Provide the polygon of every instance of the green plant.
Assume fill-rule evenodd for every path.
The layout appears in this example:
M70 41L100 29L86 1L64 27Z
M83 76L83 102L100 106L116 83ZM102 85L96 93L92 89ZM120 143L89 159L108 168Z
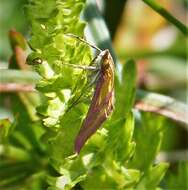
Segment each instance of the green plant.
M99 130L90 138L81 151L79 155L74 155L74 141L81 125L86 115L94 89L92 83L96 73L67 66L67 64L82 65L89 65L92 60L92 54L89 47L85 44L65 34L70 33L80 36L84 36L84 28L86 24L80 20L80 14L83 9L85 4L85 0L71 0L67 1L55 0L32 0L26 5L27 13L31 26L31 38L28 43L33 52L27 57L27 62L34 65L33 67L40 76L30 77L34 80L39 79L36 85L37 93L35 92L32 97L19 92L15 97L10 96L14 103L12 109L16 116L16 122L12 123L8 120L2 120L0 124L1 128L0 135L4 148L4 152L0 166L0 188L5 189L13 189L12 186L16 189L88 189L125 189L129 190L160 189L159 185L168 167L168 162L153 163L160 149L165 129L166 121L166 117L146 112L136 112L133 108L138 93L136 91L136 64L134 60L130 59L123 66L121 74L116 71L115 76L115 109L113 113ZM35 112L35 106L37 111L37 115ZM21 179L24 183L20 184ZM39 104L35 99L39 100ZM32 104L28 106L28 102ZM14 154L14 162L12 159Z

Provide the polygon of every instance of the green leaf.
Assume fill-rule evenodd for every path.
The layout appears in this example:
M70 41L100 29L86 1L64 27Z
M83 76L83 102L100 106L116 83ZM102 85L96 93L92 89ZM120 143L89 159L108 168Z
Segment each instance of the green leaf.
M51 158L55 159L56 160L62 160L74 154L73 149L74 151L74 141L81 125L82 119L82 114L84 113L85 109L84 105L80 104L80 105L76 107L76 108L69 111L60 119L60 126L61 126L59 131L55 137L51 139L49 139L49 150L51 153Z
M38 175L36 173L39 171L42 172L42 167L43 167L40 162L39 162L35 159L31 159L31 157L28 159L21 161L16 159L12 160L12 158L8 158L6 154L6 156L5 158L1 158L0 167L0 187L1 189L5 189L9 187L14 187L16 186L21 188L21 186L22 186L26 187L27 183L27 180L30 179L30 183L29 184L31 185L33 180L35 181L40 180L41 176L42 175ZM35 177L33 174L36 174Z
M109 131L107 142L105 149L105 150L108 155L110 151L112 153L110 154L114 159L119 161L123 163L131 156L134 151L135 145L135 144L136 143L132 142L132 138L134 129L134 117L132 112L130 112L127 117L126 119L120 119L119 121L112 123L108 129ZM121 144L120 142L121 139ZM113 146L113 150L112 148Z
M134 60L128 60L123 67L122 83L123 89L121 93L123 94L124 98L124 110L126 116L129 113L133 106L135 98L136 84L136 64Z
M131 187L133 187L136 182L137 184L139 180L141 175L140 171L132 169L127 169L124 167L115 162L110 156L109 158L103 161L103 163L90 169L90 174L88 175L87 176L86 180L81 183L82 186L86 189L87 189L90 187L95 187L95 189L112 189L123 189ZM97 179L98 183L94 183L96 182L91 179Z
M165 173L168 168L169 164L165 163L161 163L153 167L145 174L144 175L139 183L136 187L135 190L146 190L144 189L156 190L157 185L158 185L163 177L164 177Z
M123 66L122 75L122 79L121 84L116 86L116 103L115 107L119 108L115 110L116 119L118 117L124 117L128 115L128 114L131 110L134 104L136 89L136 64L134 60L128 60Z
M50 163L57 172L50 175L48 181L50 185L49 189L68 189L72 188L89 189L129 189L133 190L136 185L142 182L141 177L148 176L151 169L151 185L156 186L163 173L161 168L157 169L151 168L156 155L159 150L162 137L163 124L162 119L143 114L142 127L134 129L134 119L131 110L133 106L135 97L136 79L136 65L133 60L129 60L124 66L123 71L122 83L116 89L116 113L108 123L105 128L99 129L96 134L89 139L80 155L75 155L73 151L75 138L83 121L89 104L88 97L92 92L92 88L88 88L89 80L89 76L88 72L66 66L66 63L77 65L89 65L91 61L91 55L88 47L84 44L66 35L68 33L72 33L76 35L83 36L85 23L80 21L80 14L85 1L81 0L75 1L55 1L49 0L44 3L44 0L31 0L28 6L28 15L31 23L32 33L30 44L34 54L34 58L41 59L42 63L34 67L42 78L37 85L37 89L45 95L45 100L43 105L38 108L42 120L46 131L43 138L46 142ZM134 137L137 145L135 150L135 144L132 139ZM46 9L46 3L50 5ZM154 143L151 146L151 139ZM157 183L152 182L156 179ZM155 127L151 121L154 121ZM137 132L133 135L134 130Z
M3 83L20 83L29 84L36 83L40 78L40 77L36 72L30 71L22 71L14 69L8 70L9 69L4 69L2 73L1 71L0 78L0 82Z
M40 143L39 140L40 137L44 131L41 127L41 124L36 122L34 122L32 121L27 109L26 108L18 97L12 95L11 98L12 106L12 110L16 117L15 118L15 125L14 130L11 131L11 134L9 138L9 142L13 145L17 147L17 146L24 149L29 150L35 150L40 155L43 151Z
M136 127L134 137L135 135L136 148L135 153L132 160L129 164L130 167L133 167L139 169L143 171L147 171L151 166L156 156L156 155L160 149L161 144L163 136L163 132L165 125L165 121L163 117L155 115L153 115L150 113L142 113L142 120L141 127Z
M60 176L56 177L48 176L47 180L51 188L64 189L62 188L69 189L73 187L81 181L85 180L86 176L86 164L85 166L83 159L80 157L75 156L77 155L70 155L72 156L68 156L64 159L61 159L61 160L54 156L51 160L50 158L50 162L55 169L60 172Z
M168 174L165 179L167 180L165 180L166 184L166 187L169 189L187 189L188 187L188 163L186 162L182 162L178 163L177 168L175 168L175 172L170 169L169 170Z
M5 143L10 133L10 131L13 125L12 124L9 120L10 119L1 119L0 122L0 144L1 144Z
M93 168L93 170L91 172L90 176L89 174L88 176L84 182L83 181L82 187L85 189L90 189L92 187L94 189L117 189L117 184L115 182L110 176L106 175L105 174L105 169L103 167L97 166L99 167Z

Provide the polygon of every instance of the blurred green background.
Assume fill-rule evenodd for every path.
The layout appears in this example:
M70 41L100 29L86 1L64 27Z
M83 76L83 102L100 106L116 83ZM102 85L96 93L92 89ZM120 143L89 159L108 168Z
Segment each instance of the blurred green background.
M187 71L187 40L184 35L140 0L111 0L101 1L97 0L109 29L113 42L114 48L120 60L124 63L128 58L132 57L137 61L138 75L138 87L146 90L168 95L184 102L187 102ZM24 13L26 0L0 0L0 68L6 68L11 55L12 54L8 38L8 34L9 30L14 28L19 32L21 32L27 39L29 36L29 24ZM162 150L168 152L172 151L180 155L177 151L187 151L188 147L188 132L183 125L170 121L168 121L163 143ZM183 156L173 160L169 171L167 174L165 179L169 186L175 189L175 179L180 184L188 181L188 166L187 162L188 158ZM169 10L172 14L185 23L187 22L186 15L188 8L188 0L160 0L158 2ZM4 109L4 102L1 100L0 110ZM1 112L1 116L5 113ZM172 158L166 158L170 160Z

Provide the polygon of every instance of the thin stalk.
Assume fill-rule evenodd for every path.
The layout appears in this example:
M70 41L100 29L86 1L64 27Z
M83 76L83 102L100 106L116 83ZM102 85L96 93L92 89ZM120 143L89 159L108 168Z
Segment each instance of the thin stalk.
M144 2L149 6L155 11L158 13L167 20L178 28L184 35L188 36L188 29L186 25L185 25L176 18L163 7L155 1L153 0L141 0Z
M188 150L176 150L178 151L168 152L160 152L156 159L157 162L165 162L176 163L182 161L180 162L186 161L187 163L188 159Z
M121 61L122 60L126 60L127 58L134 57L135 59L146 58L155 57L168 56L172 56L176 58L181 58L185 59L187 58L186 51L177 49L170 49L162 51L154 51L149 49L145 49L137 50L133 49L135 50L131 51L130 50L125 52L125 50L119 50L117 53L117 54Z
M137 92L135 104L135 108L142 111L151 112L156 113L162 115L166 117L185 124L188 124L188 119L187 121L188 115L188 108L187 104L185 104L170 97L155 93L145 91L141 90L138 90ZM188 131L188 126L186 125L185 126L185 127Z
M137 91L135 108L141 110L141 111L152 112L165 116L173 120L183 123L187 124L186 128L187 128L188 131L188 119L187 121L188 113L188 106L185 104L167 96L162 95L155 93L139 90ZM10 72L6 72L11 76L11 81L13 81L15 86L20 86L19 82L16 85L16 81L22 81L22 83L29 84L28 79L34 83L34 84L38 82L35 80L40 78L39 77L36 73L31 71L27 73L31 74L29 75L25 75L26 71L19 71L15 72L15 70L7 70ZM14 92L18 92L18 91L17 87L13 90L12 88L11 92L16 91ZM9 84L7 83L3 83L5 84L1 84L2 86L7 85ZM25 87L23 84L21 87ZM33 91L35 91L34 89L33 87ZM21 92L22 90L25 91L22 88ZM28 89L25 90L26 91L28 91ZM6 76L5 74L4 77ZM4 80L5 82L5 77Z
M9 83L1 84L0 82L0 93L7 92L33 92L34 90L34 86L29 84L21 84L13 83Z
M12 70L6 69L1 69L0 72L0 83L22 83L27 84L36 83L40 78L40 77L36 72L28 71L17 70L11 69Z

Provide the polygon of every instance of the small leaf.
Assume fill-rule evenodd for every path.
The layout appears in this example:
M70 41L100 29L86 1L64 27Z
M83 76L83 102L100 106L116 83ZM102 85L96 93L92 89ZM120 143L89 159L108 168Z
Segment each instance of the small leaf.
M132 139L134 128L134 117L132 113L129 113L129 114L126 119L121 119L116 122L112 123L108 129L109 131L107 143L107 147L105 147L107 153L109 153L108 150L112 153L113 151L112 156L115 160L121 161L123 164L131 155L131 153L133 153L135 147L135 143L131 141L133 140ZM120 142L121 140L121 144ZM113 146L113 150L112 148Z
M119 82L116 78L116 82L115 86L116 98L115 107L119 108L117 109L116 109L114 114L113 115L113 119L115 120L119 118L120 117L125 117L131 110L134 104L135 97L136 91L136 63L133 61L135 60L128 60L123 66L122 75L122 79L120 83Z
M5 143L5 142L7 139L9 135L11 128L12 125L10 121L8 120L10 119L1 119L0 122L0 143Z
M143 190L147 189L152 190L156 190L157 185L158 185L165 174L165 173L168 168L169 164L165 163L161 163L153 167L144 175L142 179L136 187L136 189L134 190Z
M133 158L129 164L130 167L132 167L145 171L147 171L152 164L154 159L155 159L156 155L160 149L161 144L163 136L163 132L165 125L165 121L163 117L159 116L149 113L142 113L142 120L141 127L136 127L135 130L135 135L136 149Z
M121 92L123 96L123 101L122 103L124 107L124 112L126 116L129 113L133 106L135 98L136 86L136 64L134 60L128 60L123 67L123 71L122 86L122 92Z
M172 171L170 168L168 174L165 181L166 183L166 187L169 189L183 189L181 190L187 189L188 185L188 163L186 162L183 162L179 163L175 171L176 172L172 172Z

